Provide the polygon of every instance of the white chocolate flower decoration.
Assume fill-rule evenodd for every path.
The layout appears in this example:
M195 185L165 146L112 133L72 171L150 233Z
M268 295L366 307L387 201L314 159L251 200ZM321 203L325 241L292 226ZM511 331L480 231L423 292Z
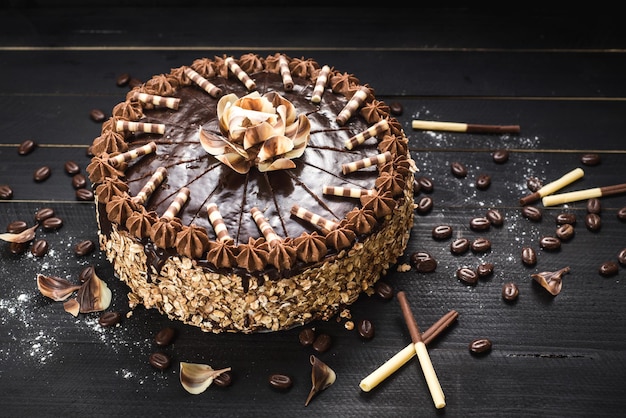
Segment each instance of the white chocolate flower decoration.
M310 139L310 122L304 114L297 115L293 104L276 92L268 92L262 96L256 91L241 98L232 93L221 97L218 103L217 112L222 136L208 132L201 128L199 132L200 142L203 148L222 162L241 174L247 173L252 166L256 166L260 172L295 168L296 166L292 159L301 157Z

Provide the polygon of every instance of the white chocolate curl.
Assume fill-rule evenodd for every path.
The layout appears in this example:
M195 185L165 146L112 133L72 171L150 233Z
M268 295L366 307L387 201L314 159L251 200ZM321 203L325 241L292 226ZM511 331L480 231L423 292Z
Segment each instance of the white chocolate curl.
M318 75L311 99L312 103L320 103L321 101L322 95L324 91L328 81L328 76L330 72L330 68L328 65L324 65Z
M392 154L388 150L387 152L379 154L349 163L342 165L342 172L344 175L355 171L375 165L382 164L386 163L392 159Z
M157 147L155 142L151 142L135 149L117 155L113 157L109 158L109 164L116 167L124 163L148 154L155 152Z
M279 59L280 67L280 71L283 81L284 90L289 91L293 90L294 85L287 59L282 55L281 55Z
M363 103L367 97L369 93L369 87L362 86L352 97L337 116L336 120L339 124L343 126L354 113Z
M182 187L179 192L166 211L161 217L171 220L177 215L182 207L186 202L189 196L190 192L188 188Z
M229 235L223 219L216 204L214 203L210 203L206 205L209 219L215 231L218 240L223 242L228 241L232 239Z
M159 167L140 191L136 196L132 198L136 203L143 205L160 184L162 183L168 171L163 167Z
M356 146L361 144L371 137L374 137L390 129L388 123L387 119L383 119L371 126L366 130L362 132L355 135L346 141L344 144L347 149L352 150Z
M155 106L166 107L175 110L177 110L179 106L180 100L179 98L167 97L145 93L135 92L133 98L143 103L151 104Z
M240 66L235 62L234 58L230 57L225 59L225 62L231 71L246 87L249 91L256 89L256 85L254 81L249 76L246 72L242 70Z
M185 75L186 75L195 83L200 87L206 91L209 95L215 98L219 98L222 94L222 90L203 77L198 73L192 69L187 66L184 71Z
M336 186L331 186L323 185L323 194L327 195L331 195L345 197L355 198L359 198L363 195L373 195L375 190L369 189L356 188Z
M291 209L291 214L301 219L319 227L325 229L329 231L334 229L339 225L332 221L326 219L308 210L297 205L293 205Z
M143 122L137 122L121 120L117 120L115 127L117 132L121 132L126 131L134 132L151 133L164 134L165 130L165 124L159 124Z
M270 224L259 209L255 207L250 211L253 218L266 239L266 240L271 247L281 240L281 239L274 231Z

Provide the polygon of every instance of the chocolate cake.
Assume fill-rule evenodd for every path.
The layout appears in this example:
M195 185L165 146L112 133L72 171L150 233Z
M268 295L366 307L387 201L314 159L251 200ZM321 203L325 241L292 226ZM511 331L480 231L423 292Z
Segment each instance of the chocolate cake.
M238 332L275 331L301 325L316 319L327 320L364 294L372 294L375 282L395 263L406 247L413 223L413 178L416 168L408 149L408 141L399 122L390 113L389 106L375 98L374 90L354 76L306 58L293 58L279 53L265 57L250 53L237 58L229 56L197 59L190 64L156 76L129 91L124 101L115 106L92 145L93 158L87 169L94 188L100 245L121 280L128 285L130 308L141 304L208 332Z

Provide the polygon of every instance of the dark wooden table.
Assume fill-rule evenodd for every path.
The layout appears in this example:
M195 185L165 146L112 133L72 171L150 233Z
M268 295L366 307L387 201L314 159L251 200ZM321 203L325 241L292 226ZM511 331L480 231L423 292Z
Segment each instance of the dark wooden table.
M399 416L501 417L522 416L623 416L626 410L626 266L613 277L600 276L599 267L626 247L626 224L616 214L626 203L626 194L601 198L601 230L593 232L585 227L586 200L547 208L535 201L543 216L538 223L522 217L519 199L529 193L526 181L533 176L547 184L580 166L586 175L561 191L572 191L626 182L626 32L618 11L452 8L338 7L320 3L318 7L295 7L279 2L266 8L244 0L239 7L176 8L34 7L3 6L0 12L0 183L12 187L13 198L0 201L0 228L18 219L33 224L36 210L51 206L65 223L57 232L36 232L50 243L50 253L39 259L28 251L15 256L6 242L0 242L0 416ZM420 173L434 181L433 210L424 216L417 213L410 243L399 264L407 264L413 251L429 251L439 263L434 273L391 271L384 280L406 293L422 329L451 309L459 311L458 321L429 346L429 352L446 397L447 407L436 411L417 361L413 359L370 393L361 392L358 382L411 341L397 301L364 296L351 307L352 320L371 319L377 336L368 342L344 328L345 320L313 324L334 338L329 352L316 353L298 343L298 330L250 335L210 334L170 321L155 311L138 308L115 329L103 329L97 324L98 314L72 316L37 291L36 274L41 273L75 280L82 269L91 264L114 292L111 309L128 313L127 290L99 251L78 258L73 246L81 240L97 240L93 202L76 200L70 177L64 171L65 161L76 161L83 170L88 164L87 148L101 127L88 116L92 109L110 110L127 92L115 84L117 76L126 72L141 80L207 56L248 52L308 57L355 75L373 87L381 100L403 104L402 121ZM233 369L234 383L226 388L212 386L201 395L189 395L178 382L178 361L200 362ZM413 130L412 119L488 124L520 124L520 134L491 135ZM455 256L449 250L450 240L436 241L430 236L433 227L451 224L456 236L488 238L493 243L490 253ZM311 386L309 356L314 353L337 372L337 382L304 407ZM160 372L148 364L155 334L169 324L179 331L174 344L165 349L174 360L171 368ZM564 211L576 214L575 237L554 253L539 248L539 238L556 234L556 216ZM560 294L552 296L532 279L530 274L570 267ZM473 286L463 285L454 275L459 266L474 268L485 261L495 264L494 275ZM471 217L483 216L490 207L504 214L504 225L479 234L468 227ZM286 394L272 390L267 381L270 373L291 374L295 384ZM490 353L478 357L469 353L468 345L474 338L488 338L494 344ZM515 303L506 303L501 296L502 284L515 281L521 294ZM521 248L529 246L538 252L537 266L527 267L521 263ZM42 184L33 181L33 171L44 165L51 166L52 176ZM16 147L28 138L40 145L31 155L19 156ZM465 163L469 175L462 180L451 175L450 162ZM477 175L490 174L493 182L486 191L475 188ZM511 157L504 165L493 162L492 152L506 148ZM584 166L580 157L587 153L599 153L601 164Z

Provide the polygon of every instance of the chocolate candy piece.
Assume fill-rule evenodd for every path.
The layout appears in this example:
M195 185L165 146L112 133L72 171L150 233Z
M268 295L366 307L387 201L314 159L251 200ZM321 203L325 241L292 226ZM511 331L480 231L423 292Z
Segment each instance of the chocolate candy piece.
M389 107L390 111L393 115L401 115L403 112L403 108L402 104L396 101L395 101L391 103L390 103Z
M47 219L55 216L55 213L53 209L49 207L45 207L38 210L35 215L35 219L37 222L41 222Z
M450 246L450 251L454 254L458 254L456 255L462 254L468 251L470 247L470 243L469 239L463 237L455 239Z
M504 219L501 213L496 209L491 208L487 211L485 216L489 221L492 225L498 227L503 225Z
M618 219L623 220L623 221L626 220L626 205L618 210L617 215Z
M360 336L365 339L368 340L373 338L375 333L374 326L369 320L365 319L362 319L358 321L357 326L357 330Z
M94 196L93 192L89 189L85 188L80 188L76 190L75 195L77 200L82 201L90 201L94 200Z
M491 183L491 176L487 174L480 174L476 179L476 188L480 190L484 190L488 189Z
M453 162L450 164L450 168L453 175L458 178L462 178L466 177L468 173L467 169L462 163L458 162Z
M226 371L214 378L213 383L218 386L221 387L227 387L231 385L232 385L233 380L233 376L231 372L232 371Z
M0 200L10 200L13 196L13 191L9 185L0 185Z
M485 238L478 238L473 241L472 240L471 247L472 251L476 253L484 253L488 252L491 248L491 242L489 239Z
M477 231L484 231L489 230L491 224L488 218L484 217L476 217L471 219L469 225L472 230Z
M433 239L440 240L442 240L447 239L451 237L453 232L453 228L449 225L441 225L434 227L432 231L432 235Z
M570 239L574 236L575 232L575 231L574 227L570 224L564 224L559 226L556 230L556 236L562 241L566 241Z
M44 219L42 222L42 226L45 230L50 231L54 231L59 229L62 227L63 223L62 219L58 217L55 216Z
M423 273L427 273L432 272L436 269L437 265L437 261L427 252L423 251L417 251L411 254L411 262L415 267L418 272Z
M618 254L618 261L621 265L626 266L626 248L623 248Z
M576 223L576 215L573 213L561 213L556 216L556 224L558 225L562 225L566 224L575 225Z
M121 322L121 316L120 312L114 311L107 311L109 312L105 312L99 317L98 321L99 325L106 328L107 327L111 327L116 325Z
M545 236L541 238L539 243L541 248L548 251L555 251L560 249L561 247L561 242L558 238L549 236Z
M588 213L585 218L585 224L588 230L593 232L598 231L601 227L601 219L599 215L595 213Z
M433 206L433 201L431 197L429 196L423 196L419 201L416 209L419 214L426 214L428 213L432 210Z
M286 390L292 387L293 382L291 378L287 375L283 374L273 374L269 376L268 382L271 386L276 389L282 390Z
M92 109L89 114L91 119L95 122L102 122L106 119L106 115L105 114L102 110L98 109Z
M332 342L331 336L325 333L323 333L318 335L312 345L314 350L318 352L324 352L331 348Z
M25 155L29 154L35 149L37 145L33 140L29 139L26 140L25 140L18 146L18 150L17 150L19 155Z
M374 289L375 289L376 294L383 299L388 300L392 299L394 295L394 291L392 286L387 283L387 282L379 280L375 285Z
M83 174L77 173L79 174L75 174L72 178L72 185L74 189L78 189L85 188L87 184L87 182L86 178Z
M76 244L74 248L74 251L77 256L84 256L91 253L95 250L95 244L93 241L89 240L83 240Z
M312 328L306 328L300 331L298 336L300 344L304 346L311 346L315 340L316 337L315 332Z
M587 153L582 155L580 160L582 164L589 166L593 166L597 165L601 162L601 158L599 154L595 153Z
M32 243L31 252L34 256L38 257L42 257L46 254L47 254L49 247L48 242L44 239L39 239Z
M529 247L525 247L522 249L521 258L523 263L527 266L533 266L537 263L537 259L535 250L533 248Z
M492 275L494 271L494 264L492 263L484 263L478 266L476 271L479 278L484 278L488 277Z
M597 198L591 198L587 200L586 207L588 213L600 214L601 212L601 203L599 199Z
M538 208L534 206L524 206L522 209L522 215L526 218L532 221L537 222L541 220L542 218L542 211Z
M612 261L606 261L600 265L599 270L600 275L601 275L605 277L610 277L618 274L619 268L618 264L616 262Z
M75 162L70 160L65 162L64 167L65 172L70 175L74 175L79 173L80 172L80 168L78 164Z
M172 343L176 335L176 330L172 327L164 327L156 334L154 339L155 343L159 346L166 346Z
M456 273L457 278L464 283L470 285L474 285L476 284L478 280L478 276L476 272L475 271L471 269L466 267L462 267L457 270Z
M34 181L38 182L42 182L46 180L50 177L51 173L51 170L49 166L43 166L39 168L33 173L33 177Z
M519 294L519 290L517 285L513 282L509 282L502 285L502 298L507 301L512 301L517 299Z
M499 149L501 150L496 150L492 155L493 161L498 164L502 164L507 162L509 158L509 151L504 149Z
M539 190L543 185L542 181L539 178L535 177L529 177L526 182L528 190L532 191L530 192L535 192Z
M492 343L489 339L485 338L479 338L471 341L468 347L471 354L476 355L483 355L491 351L492 347Z
M161 370L165 370L170 366L171 362L170 356L165 353L161 352L154 352L149 357L149 361L150 365L151 365L157 369Z
M420 189L425 193L431 193L434 189L434 185L431 179L427 177L423 176L420 176L415 179L420 185Z

